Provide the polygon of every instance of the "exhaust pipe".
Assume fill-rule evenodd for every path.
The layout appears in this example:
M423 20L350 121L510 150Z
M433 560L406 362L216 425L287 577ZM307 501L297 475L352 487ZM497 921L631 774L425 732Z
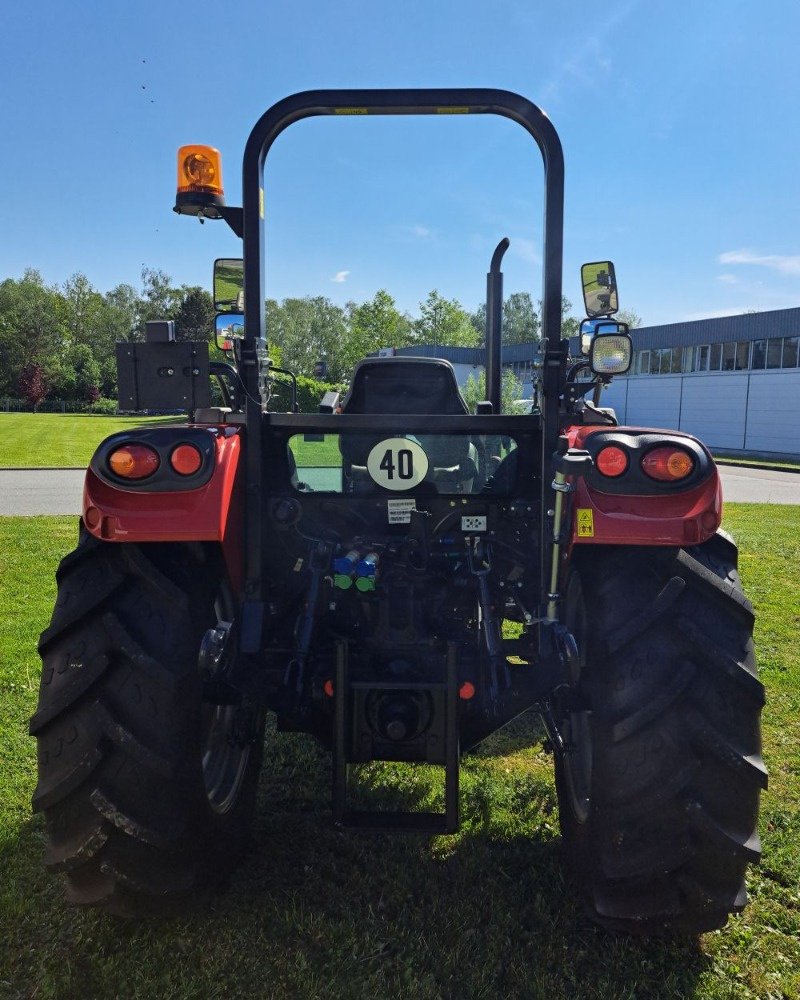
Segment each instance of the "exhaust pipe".
M500 268L503 256L511 243L507 237L501 240L493 254L489 271L487 275L486 342L486 393L488 401L492 404L492 413L501 413L502 357L502 320L503 298L503 276Z

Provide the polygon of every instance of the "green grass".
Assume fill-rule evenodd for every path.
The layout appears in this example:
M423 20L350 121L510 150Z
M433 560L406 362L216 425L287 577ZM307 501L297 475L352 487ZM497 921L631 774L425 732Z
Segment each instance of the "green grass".
M108 416L69 414L0 413L0 468L16 467L21 468L84 467L88 464L97 445L110 434L130 428L153 424L168 424L182 421L181 416L163 417Z
M462 765L462 832L454 837L366 835L334 831L329 814L330 760L309 738L297 735L269 736L251 852L225 895L184 919L130 924L64 907L60 881L42 870L43 822L28 811L35 780L34 745L25 730L36 701L39 665L34 646L54 601L53 569L75 540L75 518L0 519L0 680L3 708L0 727L0 997L158 997L225 998L243 996L304 998L579 998L657 1000L664 998L800 998L800 507L727 505L725 524L740 539L743 581L758 610L757 649L768 696L764 728L765 757L771 773L762 813L763 864L750 875L751 903L726 929L692 941L644 941L608 936L585 921L559 865L557 813L550 758L541 751L536 723L522 721ZM370 765L364 776L378 801L396 796L419 808L439 793L439 776L428 770Z

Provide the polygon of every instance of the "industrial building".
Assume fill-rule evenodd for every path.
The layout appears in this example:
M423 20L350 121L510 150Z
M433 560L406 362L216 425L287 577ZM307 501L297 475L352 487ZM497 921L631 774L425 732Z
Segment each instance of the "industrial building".
M633 366L627 376L617 377L603 395L602 405L613 406L621 424L676 429L696 435L713 449L727 452L800 457L800 307L635 329L631 331L634 344ZM460 385L483 366L483 350L472 348L417 348L400 349L396 353L445 357L453 363ZM536 344L508 346L503 353L503 366L511 366L522 382L525 396L531 395L531 377Z

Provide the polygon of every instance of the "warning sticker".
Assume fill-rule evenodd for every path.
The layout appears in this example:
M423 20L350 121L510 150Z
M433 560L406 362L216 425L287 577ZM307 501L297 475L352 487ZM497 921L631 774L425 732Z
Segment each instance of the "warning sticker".
M388 524L407 524L411 522L411 515L416 509L416 500L387 500Z
M577 532L578 537L594 537L593 512L591 508L578 508L576 512Z

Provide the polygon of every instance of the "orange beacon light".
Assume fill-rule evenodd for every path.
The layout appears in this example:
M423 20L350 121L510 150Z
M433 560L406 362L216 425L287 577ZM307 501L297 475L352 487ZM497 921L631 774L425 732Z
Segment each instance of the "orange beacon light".
M180 214L197 215L212 218L220 218L218 209L225 206L220 151L210 146L194 144L179 147L177 157L177 190L174 211Z

